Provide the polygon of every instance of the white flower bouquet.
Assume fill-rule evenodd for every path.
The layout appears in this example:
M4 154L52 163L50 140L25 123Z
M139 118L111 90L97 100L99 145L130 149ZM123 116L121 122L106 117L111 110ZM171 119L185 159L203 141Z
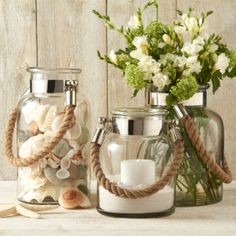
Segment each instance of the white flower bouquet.
M104 20L108 28L115 30L124 36L127 44L126 48L115 51L111 50L110 54L102 56L98 50L98 56L102 59L120 69L124 72L124 77L127 83L134 91L134 96L141 90L150 86L158 91L168 92L167 103L170 107L175 102L179 102L190 98L197 92L199 85L205 85L212 81L213 93L219 88L221 79L225 77L234 77L236 74L236 53L221 42L221 37L214 34L206 34L204 26L205 20L212 12L203 13L199 16L195 16L193 10L189 9L188 13L178 12L180 16L180 20L174 21L172 25L167 25L163 24L157 20L152 21L145 27L143 23L143 14L146 9L152 6L156 7L158 13L158 6L157 1L153 0L147 3L143 9L138 9L135 15L131 17L126 27L118 27L113 24L108 16L104 16L94 10L93 12L100 18Z

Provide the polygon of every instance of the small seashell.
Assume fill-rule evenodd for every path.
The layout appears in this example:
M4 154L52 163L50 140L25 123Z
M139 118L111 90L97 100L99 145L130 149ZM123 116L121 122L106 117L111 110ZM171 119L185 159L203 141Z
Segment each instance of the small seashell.
M73 150L72 148L66 155L66 157L70 159L74 156L75 152L74 148Z
M82 207L87 208L91 207L90 201L89 200L86 195L82 193L82 192L75 188L71 188L73 189L70 189L63 191L60 195L58 200L61 207L62 206L63 208L70 209L76 208L78 207Z
M29 129L30 133L34 136L40 133L40 131L35 121L31 121L29 125Z
M43 158L39 160L39 165L41 169L43 169L47 167L48 163L47 159L45 158Z
M53 160L55 163L60 164L61 159L56 156L55 155L51 153L49 158Z
M70 175L69 171L68 170L60 169L56 172L56 177L59 179L65 179L69 177Z
M71 149L69 145L66 141L62 139L58 144L53 150L52 152L58 157L61 158L65 156L69 151Z
M65 158L64 156L61 160L60 166L61 164L61 169L66 170L70 167L71 163L70 157L69 159L66 155Z
M47 179L51 184L55 185L59 185L61 182L61 180L57 178L56 173L57 173L57 169L51 168L52 167L47 167L43 169L44 174Z
M52 158L48 158L47 162L49 166L55 169L59 167L60 164L55 162Z

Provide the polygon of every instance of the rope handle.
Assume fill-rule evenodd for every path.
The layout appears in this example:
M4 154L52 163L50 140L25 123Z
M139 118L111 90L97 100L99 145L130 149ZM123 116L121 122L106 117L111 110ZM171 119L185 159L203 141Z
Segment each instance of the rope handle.
M129 189L118 186L116 183L112 183L105 175L102 169L99 156L100 146L98 143L92 143L91 151L92 167L94 173L98 183L100 185L111 193L119 197L127 198L131 199L135 199L149 196L157 192L163 188L170 182L171 178L175 176L179 168L183 158L184 154L184 144L182 139L178 139L174 144L174 157L169 168L163 176L156 182L154 184L147 187L143 189Z
M5 133L5 155L8 161L13 165L17 167L24 167L29 166L35 163L41 159L49 155L50 153L60 141L63 137L65 134L67 130L71 128L71 125L74 121L74 112L75 106L71 105L69 105L65 107L65 113L64 118L56 134L49 140L47 144L43 147L36 153L30 157L24 158L19 158L14 156L12 148L13 144L13 136L16 122L18 114L18 109L17 107L13 109L9 117Z
M206 147L203 142L199 135L195 125L189 115L184 115L181 119L192 143L195 147L197 151L200 155L204 163L208 166L209 170L219 178L222 182L227 183L233 182L232 181L232 174L230 170L229 165L226 159L224 159L222 168L214 159L211 154L207 151Z

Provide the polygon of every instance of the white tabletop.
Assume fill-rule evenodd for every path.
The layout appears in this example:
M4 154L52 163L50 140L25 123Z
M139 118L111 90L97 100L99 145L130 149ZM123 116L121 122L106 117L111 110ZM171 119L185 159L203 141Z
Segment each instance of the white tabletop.
M60 208L53 210L46 214L43 214L43 219L31 219L18 216L7 218L0 218L0 236L10 236L14 235L21 236L48 236L55 235L59 236L63 235L70 236L82 236L86 235L93 236L115 236L119 235L132 236L147 236L151 235L164 236L205 236L236 236L236 181L225 187L223 201L214 205L199 207L176 208L176 212L171 216L160 218L138 219L113 218L100 215L95 208L86 210L64 210ZM0 201L1 207L6 204L11 204L16 202L16 183L13 181L0 181Z

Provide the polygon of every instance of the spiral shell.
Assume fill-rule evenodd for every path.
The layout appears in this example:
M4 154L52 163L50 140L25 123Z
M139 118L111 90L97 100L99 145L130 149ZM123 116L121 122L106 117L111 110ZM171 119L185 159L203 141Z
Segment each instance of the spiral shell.
M75 188L71 188L73 189L68 189L62 192L59 197L59 203L63 208L70 209L76 208L78 207L82 207L87 208L91 207L91 204L87 196L77 189Z

